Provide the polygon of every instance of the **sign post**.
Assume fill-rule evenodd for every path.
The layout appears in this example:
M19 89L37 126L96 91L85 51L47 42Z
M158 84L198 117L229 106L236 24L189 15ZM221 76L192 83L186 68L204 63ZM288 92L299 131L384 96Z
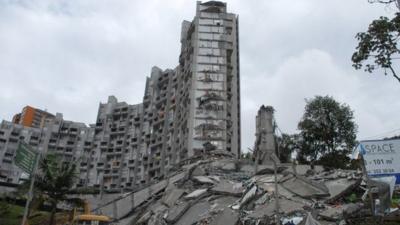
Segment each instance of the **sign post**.
M367 170L365 165L365 161L363 155L365 153L361 152L360 157L362 170L366 180L367 189L369 197L371 210L371 215L373 216L374 220L373 220L375 225L375 207L373 197L372 195L370 182L368 177ZM360 146L361 148L363 147L361 146Z
M372 196L370 178L379 177L395 177L396 181L395 184L400 186L400 139L395 139L393 140L375 140L361 141L354 153L353 158L361 158L361 163L364 174L366 178L366 182L370 200L371 200L371 209L373 217L375 217L375 209L375 205ZM374 223L376 224L375 218L374 219Z
M28 197L26 203L23 217L21 225L25 225L26 224L29 208L30 203L32 200L33 196L33 192L36 172L40 156L38 152L36 152L30 148L27 144L23 143L20 143L16 152L15 163L17 166L30 175L31 180L30 187L28 194Z
M396 185L400 185L400 139L395 140L383 140L361 141L357 150L362 156L364 160L367 175L371 177L379 177L392 176L396 177Z

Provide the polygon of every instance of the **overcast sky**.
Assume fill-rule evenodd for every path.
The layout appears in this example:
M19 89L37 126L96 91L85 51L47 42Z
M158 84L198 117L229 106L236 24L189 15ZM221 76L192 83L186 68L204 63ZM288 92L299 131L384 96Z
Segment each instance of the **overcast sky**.
M107 96L114 95L120 100L132 104L139 103L143 97L145 77L149 75L152 66L156 65L163 69L177 66L180 49L180 26L183 19L192 20L195 12L196 1L182 0L148 0L144 1L128 0L0 0L0 119L9 120L26 105L63 113L65 119L89 123L95 123L99 102L107 102ZM381 15L392 16L395 10L379 5L368 4L366 0L249 0L245 1L233 0L228 2L228 10L240 16L240 38L242 125L243 150L253 145L256 112L261 104L272 105L276 110L276 119L281 132L296 133L297 125L304 111L305 99L320 95L329 95L341 102L349 104L355 113L355 120L359 127L358 139L383 137L400 133L400 84L390 76L383 76L382 70L373 75L354 70L349 59L357 43L354 37L357 32L366 30L369 23Z

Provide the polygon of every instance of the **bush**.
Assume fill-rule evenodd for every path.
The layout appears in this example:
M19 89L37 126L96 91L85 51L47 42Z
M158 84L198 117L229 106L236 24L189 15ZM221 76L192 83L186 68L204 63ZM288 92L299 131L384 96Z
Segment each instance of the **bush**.
M0 216L3 216L9 213L10 211L10 207L8 203L4 200L0 200Z

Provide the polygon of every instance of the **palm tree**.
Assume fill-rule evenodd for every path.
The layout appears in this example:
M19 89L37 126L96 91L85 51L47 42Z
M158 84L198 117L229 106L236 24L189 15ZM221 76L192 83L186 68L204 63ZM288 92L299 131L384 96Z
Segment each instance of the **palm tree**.
M35 188L37 190L42 194L46 196L51 205L51 213L49 225L55 225L55 216L57 204L61 201L68 200L67 195L74 183L76 176L76 164L72 162L71 163L65 162L60 163L57 159L55 155L48 154L41 162L39 166L40 172L36 175Z

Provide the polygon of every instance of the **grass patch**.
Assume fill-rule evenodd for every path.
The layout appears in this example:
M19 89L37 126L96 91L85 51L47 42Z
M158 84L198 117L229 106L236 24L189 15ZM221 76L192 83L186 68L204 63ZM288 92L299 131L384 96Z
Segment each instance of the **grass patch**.
M20 225L21 223L22 218L24 210L24 207L18 206L19 205L14 205L3 202L1 203L3 204L7 204L8 208L7 212L2 213L2 215L0 215L0 224L5 225Z
M8 208L7 212L4 213L0 215L0 224L3 225L21 225L23 215L24 211L24 207L17 205L6 203L8 205L7 209ZM49 212L41 211L34 211L30 216L28 220L29 224L30 225L44 225L47 224L43 222L48 221L49 216Z

